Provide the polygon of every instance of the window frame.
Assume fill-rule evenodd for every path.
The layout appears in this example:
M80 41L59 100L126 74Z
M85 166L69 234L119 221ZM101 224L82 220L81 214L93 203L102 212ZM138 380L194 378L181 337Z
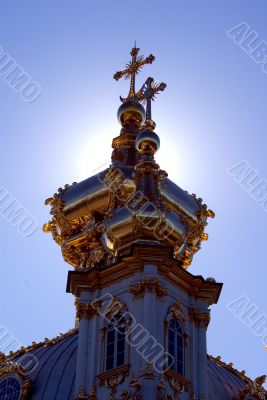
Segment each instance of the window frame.
M127 327L127 323L126 319L123 314L119 313L117 315L113 316L111 320L107 322L105 326L102 330L104 334L103 341L103 350L102 354L103 354L102 366L101 371L104 372L108 372L114 369L119 368L126 364L128 354L127 353L127 345L126 341ZM108 346L112 343L114 344L113 352L113 356L112 367L107 368L108 353ZM118 347L121 333L118 329L124 324L124 347L123 351L118 351ZM114 340L113 342L108 342L108 334L113 331L114 333ZM118 356L123 353L123 362L118 363ZM114 324L117 320L119 323L117 330L115 325Z
M185 377L185 342L184 329L183 325L180 320L179 320L173 316L169 316L171 317L167 320L167 324L168 323L166 336L167 344L166 349L167 347L167 352L173 356L174 358L174 362L170 368L168 364L169 369L181 376ZM181 345L182 355L182 359L183 360L179 361L178 352L179 348L178 347L177 340L178 342L178 337L180 337L182 341L182 347ZM170 349L170 331L173 332L174 337L174 341L173 344L174 348L173 355L169 349ZM176 324L181 331L181 333L177 332L177 330L173 329L170 325L173 320L175 324ZM178 363L182 364L181 365L181 370L178 370Z
M171 375L175 375L177 379L180 378L182 383L188 379L188 372L189 374L188 367L189 363L188 359L189 351L189 343L190 339L186 327L186 321L185 317L184 312L176 313L173 309L173 303L168 309L167 314L164 321L164 341L165 349L166 353L169 353L169 345L168 340L169 328L169 324L172 319L176 320L179 324L182 330L183 342L183 375L181 375L174 370L175 369L170 368L166 364L166 374L170 373ZM178 299L175 304L178 302L181 303Z

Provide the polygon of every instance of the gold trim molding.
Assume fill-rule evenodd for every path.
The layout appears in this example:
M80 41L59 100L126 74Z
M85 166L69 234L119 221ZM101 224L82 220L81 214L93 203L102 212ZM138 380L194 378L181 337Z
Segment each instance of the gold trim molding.
M173 285L180 288L186 293L193 298L207 301L209 305L217 303L223 284L204 280L203 276L194 276L179 266L179 262L173 259L170 249L168 249L156 246L152 247L140 245L135 245L132 249L132 254L123 258L116 263L102 270L76 271L69 271L67 287L67 291L72 293L76 296L79 296L81 291L88 291L93 292L97 289L104 288L133 276L137 273L143 273L145 263L154 264L158 266L158 274L162 276L166 279Z

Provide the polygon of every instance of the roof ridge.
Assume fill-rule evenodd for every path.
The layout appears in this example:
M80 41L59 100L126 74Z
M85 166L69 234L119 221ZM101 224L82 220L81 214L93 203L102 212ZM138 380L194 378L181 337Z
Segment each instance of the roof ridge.
M221 360L221 356L216 356L216 357L209 354L207 354L208 359L213 360L217 365L225 368L228 370L244 382L244 383L253 382L253 380L246 375L246 371L244 370L240 371L233 367L233 363L231 362L227 363Z
M33 341L31 345L27 346L28 347L23 346L14 352L12 351L9 352L6 357L10 361L17 357L26 353L32 350L35 350L42 347L48 347L58 343L67 337L68 337L78 332L79 328L73 328L71 329L65 333L60 332L56 337L50 339L45 337L42 341L38 342Z

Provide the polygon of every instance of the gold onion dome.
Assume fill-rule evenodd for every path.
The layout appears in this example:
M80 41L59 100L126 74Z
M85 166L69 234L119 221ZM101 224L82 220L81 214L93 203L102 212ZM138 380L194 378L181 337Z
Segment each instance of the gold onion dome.
M127 98L120 98L122 103L118 111L118 119L122 127L120 135L112 140L113 149L111 166L103 171L79 183L67 185L52 197L46 200L46 204L50 205L52 218L43 228L45 232L51 232L55 240L61 247L64 259L77 269L105 268L116 262L119 257L129 254L136 243L151 246L164 246L170 248L178 266L186 268L190 265L193 256L200 248L201 240L207 240L208 236L204 231L207 224L207 217L214 217L214 213L202 204L202 199L189 194L167 178L167 174L155 162L154 155L160 146L159 136L154 132L156 124L152 119L151 104L157 93L165 89L166 84L154 82L153 78L149 77L138 91L134 90L136 75L145 64L151 64L155 58L152 54L146 58L139 56L139 49L134 47L131 52L132 59L123 71L118 72L113 76L117 80L123 77L130 78L130 90Z

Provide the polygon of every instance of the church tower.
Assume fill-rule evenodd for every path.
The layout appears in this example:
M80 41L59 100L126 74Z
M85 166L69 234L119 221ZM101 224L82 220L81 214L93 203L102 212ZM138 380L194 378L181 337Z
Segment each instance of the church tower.
M149 77L138 91L136 87L136 74L147 64L151 64L155 58L152 54L146 58L139 55L139 49L134 47L131 52L131 60L123 71L118 72L113 76L117 80L123 77L130 80L129 96L120 99L122 103L118 110L118 119L121 125L121 132L112 142L112 161L108 168L83 182L66 185L45 202L51 206L52 219L44 227L44 231L52 233L54 239L61 247L64 259L75 268L68 273L67 291L74 295L77 310L76 321L78 338L74 398L91 400L162 399L200 400L208 399L206 333L210 318L210 306L218 301L222 285L211 278L205 279L201 276L194 276L187 270L202 241L208 238L205 232L208 217L214 217L214 213L198 197L183 190L170 180L155 160L155 153L159 150L160 140L155 131L156 124L152 119L151 104L157 94L167 86Z

